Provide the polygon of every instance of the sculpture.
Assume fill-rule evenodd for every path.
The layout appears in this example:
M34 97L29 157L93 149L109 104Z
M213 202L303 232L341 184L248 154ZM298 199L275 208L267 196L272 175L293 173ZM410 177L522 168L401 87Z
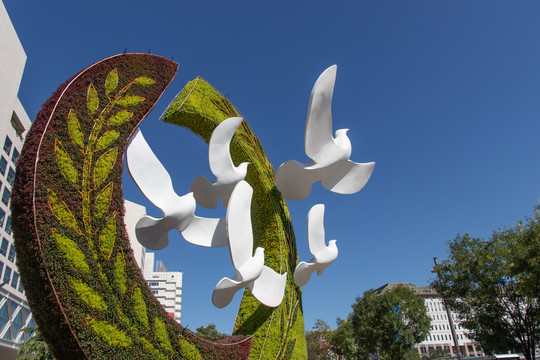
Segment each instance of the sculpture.
M332 135L332 127L331 104L337 68L335 65L325 70L319 77L313 87L309 103L305 134L305 152L313 160L309 163L303 164L293 160L288 161L281 165L276 174L276 185L285 198L291 200L298 200L306 198L310 193L313 182L321 181L322 186L331 191L342 194L352 194L362 189L369 179L373 170L375 163L356 163L349 160L352 149L350 141L346 134L349 129L340 129L335 132L335 139Z
M206 185L218 190L212 197L212 205L221 196L227 209L226 219L206 219L195 216L195 198L192 194L177 196L171 178L136 128L159 98L176 73L177 65L166 59L146 54L122 54L105 59L85 69L60 86L36 117L19 160L12 196L13 228L21 277L37 323L57 359L83 358L96 359L122 358L155 359L185 358L189 359L306 358L306 352L300 290L292 276L296 268L300 285L315 270L322 272L338 254L333 240L325 247L322 209L318 205L310 213L310 249L315 259L298 266L294 234L286 204L275 185L274 172L259 141L229 101L202 79L198 78L188 83L162 116L165 122L187 127L211 144L209 163L217 181ZM131 136L127 158L129 170L143 193L164 212L161 218L144 216L137 225L137 234L148 247L158 249L168 245L167 231L175 227L190 242L204 246L228 246L237 275L218 282L213 298L216 305L224 307L240 287L246 287L235 322L233 336L220 343L205 341L173 321L163 310L148 288L133 258L123 223L122 155ZM330 105L335 74L320 76L312 93L306 136L308 155L313 152L314 166L301 166L289 171L286 166L278 172L286 179L296 170L306 181L302 189L290 191L285 180L283 190L294 198L308 193L315 177L333 191L346 193L364 186L374 165L349 162L350 144L343 132L337 132L335 141L331 136ZM320 125L325 131L312 133L311 119ZM230 155L216 150L230 147ZM147 177L148 167L155 170Z
M137 130L130 140L126 153L126 160L128 169L132 178L146 198L163 211L163 218L157 218L145 215L136 223L136 232L137 240L145 247L152 250L160 250L166 247L169 242L168 232L173 229L177 229L188 242L196 245L208 247L219 247L228 245L225 229L224 219L201 218L195 215L196 203L192 192L179 197L174 190L170 175L157 158L145 140L141 131Z
M253 191L250 185L242 180L235 187L230 197L229 205L227 209L227 228L231 260L237 272L234 278L223 278L216 286L212 297L212 301L216 307L221 308L229 304L236 292L240 289L247 286L258 300L266 306L275 307L281 303L285 288L287 273L280 275L264 264L264 249L258 246L253 257L253 237L250 212L251 200Z
M240 123L244 120L239 117L233 117L225 120L216 127L212 134L209 144L209 163L211 171L216 177L216 183L211 183L205 176L198 176L193 182L190 189L193 193L194 197L199 205L208 208L216 208L219 197L223 198L222 203L223 207L227 207L228 200L231 193L237 183L245 178L247 172L248 162L241 163L239 166L235 167L231 158L229 149L231 139Z
M308 262L300 262L295 269L294 276L295 282L297 286L302 287L307 284L312 272L317 271L319 276L321 276L325 268L329 266L338 256L338 249L336 244L336 240L331 240L328 246L325 245L325 234L323 222L324 218L324 204L317 204L311 208L308 214L308 239L309 249L314 257Z

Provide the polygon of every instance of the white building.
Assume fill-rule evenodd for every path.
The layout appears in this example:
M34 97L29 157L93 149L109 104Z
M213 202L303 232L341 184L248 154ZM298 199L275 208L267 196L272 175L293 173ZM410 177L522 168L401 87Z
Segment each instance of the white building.
M16 359L18 344L30 335L22 333L21 329L35 326L34 321L26 300L16 265L14 242L11 229L10 202L11 189L15 173L15 165L31 122L18 98L18 92L26 61L26 55L2 1L0 0L0 147L0 212L0 359Z
M126 212L124 220L136 261L143 272L143 275L156 298L169 314L173 318L180 323L181 315L182 282L183 272L169 272L160 260L155 261L154 252L147 252L145 248L136 240L135 231L135 225L142 215L146 215L146 209L142 206L126 200L125 203Z
M415 346L421 356L426 356L435 351L451 352L456 355L456 350L446 309L444 307L442 299L432 287L426 287L416 286L410 283L389 283L376 290L378 292L398 286L404 286L414 291L417 295L421 296L424 300L428 316L431 318L431 329L427 339ZM483 356L484 354L480 346L466 336L467 330L459 326L456 313L451 312L452 316L459 348L460 352L463 357Z

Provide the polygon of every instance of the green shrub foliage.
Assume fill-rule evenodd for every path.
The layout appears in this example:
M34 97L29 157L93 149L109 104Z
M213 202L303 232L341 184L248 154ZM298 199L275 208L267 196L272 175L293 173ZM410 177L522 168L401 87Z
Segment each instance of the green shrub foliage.
M178 65L163 58L146 54L124 54L108 58L90 66L74 76L61 86L43 106L30 130L18 164L12 197L13 228L19 268L30 306L44 338L57 359L179 359L186 358L223 359L246 359L250 350L251 338L244 336L230 337L225 345L206 341L180 326L166 313L151 293L134 259L125 230L122 187L123 155L128 139L138 124L151 109L175 75Z
M263 305L246 289L243 296L234 327L234 334L254 335L253 344L250 359L306 359L307 355L300 289L294 283L293 274L298 260L293 229L286 203L275 185L274 170L265 153L261 144L244 119L231 141L231 152L234 163L249 162L246 180L254 190L251 209L254 237L254 248L261 246L265 248L265 264L280 273L288 273L286 291L281 305L274 309ZM198 78L189 82L165 112L163 121L185 127L208 142L215 127L224 120L230 117L241 116L227 99L203 79Z

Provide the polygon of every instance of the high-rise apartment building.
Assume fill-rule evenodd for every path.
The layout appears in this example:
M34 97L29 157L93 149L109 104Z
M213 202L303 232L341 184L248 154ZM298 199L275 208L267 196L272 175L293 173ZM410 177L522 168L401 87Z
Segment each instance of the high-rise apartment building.
M136 240L135 229L135 225L142 215L146 215L146 209L142 206L126 200L125 205L126 212L124 220L134 254L136 260L143 273L143 275L156 298L169 314L173 318L180 323L181 317L182 282L183 272L169 272L161 261L155 261L155 252L147 252L145 248Z
M410 283L388 283L374 291L379 292L398 286L404 286L414 291L417 295L422 297L429 317L431 318L431 328L428 337L423 341L415 346L421 356L427 356L435 351L456 353L456 349L453 338L451 328L451 324L449 319L441 297L433 288L424 286L416 286ZM450 312L454 324L459 350L463 357L483 356L484 354L480 346L466 336L467 330L459 326L458 318L456 313Z
M18 98L18 92L26 61L26 55L2 1L0 1L0 149L0 359L16 359L18 344L26 339L30 334L22 333L21 329L34 326L34 321L26 300L16 265L15 248L11 229L10 200L11 191L16 169L16 162L21 151L25 136L31 124L30 120Z

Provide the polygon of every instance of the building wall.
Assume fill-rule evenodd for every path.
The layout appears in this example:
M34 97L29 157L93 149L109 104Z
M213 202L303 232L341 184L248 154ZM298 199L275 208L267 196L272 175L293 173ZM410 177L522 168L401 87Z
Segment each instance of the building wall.
M131 245L137 262L143 273L143 275L156 298L165 309L174 319L180 323L181 319L182 278L183 272L169 272L161 261L155 259L155 253L148 251L136 240L135 229L135 225L142 215L146 215L146 209L142 206L126 200L125 203L126 212L124 220L126 225L126 230L129 236Z
M31 122L17 96L26 61L26 55L4 6L0 0L0 359L16 359L17 345L31 335L19 331L24 328L35 326L33 318L26 300L16 264L14 243L11 230L10 201L11 188L16 169L15 165Z

